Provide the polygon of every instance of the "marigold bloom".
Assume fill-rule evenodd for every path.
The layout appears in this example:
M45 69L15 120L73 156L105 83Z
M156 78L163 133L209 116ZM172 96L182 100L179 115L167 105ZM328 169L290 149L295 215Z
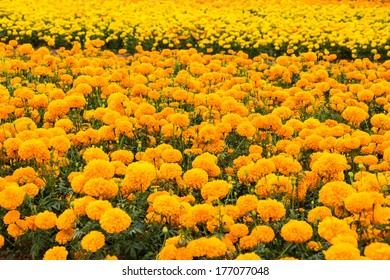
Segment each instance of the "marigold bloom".
M285 225L284 224L281 230L281 235L283 239L289 242L296 243L302 243L307 241L311 238L313 234L313 230L311 226L306 222L305 221L301 221L290 219L292 220L288 221Z
M368 192L360 192L356 193L353 193L346 197L344 201L345 207L349 212L356 213L360 213L369 211L373 211L375 200L374 202L374 197Z
M112 161L118 161L122 162L127 165L131 163L134 159L134 155L131 151L123 150L117 150L110 154L110 156Z
M326 217L331 217L332 215L331 209L325 206L317 206L308 212L308 221L313 224L321 221Z
M335 237L339 234L349 235L353 236L357 236L357 233L350 228L346 221L342 220L337 219L339 218L333 217L326 217L324 220L319 223L318 228L318 234L329 242Z
M337 178L338 173L342 172L349 169L351 167L347 164L347 160L344 155L336 154L325 153L319 157L313 164L312 167L312 171L317 173L322 177L326 179L330 179Z
M83 189L84 193L90 196L95 197L99 197L105 199L110 199L114 197L118 194L119 188L117 184L114 181L101 178L92 178L86 182Z
M198 168L202 169L206 171L210 177L214 177L219 175L221 171L217 164L218 158L208 153L205 153L201 155L196 157L192 163L192 167L194 168Z
M330 247L327 251L324 252L325 258L327 260L356 260L360 259L360 251L354 246L348 243L340 243Z
M228 194L229 190L229 185L226 181L222 180L216 180L207 183L202 187L201 192L202 197L206 200L211 201L215 200L216 199L221 199L225 197Z
M66 244L72 240L73 238L73 236L76 231L74 228L68 228L70 229L62 230L61 230L57 233L55 238L56 242L62 245Z
M87 215L90 219L96 220L100 220L101 217L104 213L106 211L113 208L112 204L108 201L106 200L96 200L91 202L86 206L85 211Z
M102 248L104 246L105 242L105 237L101 232L97 231L92 231L90 232L82 238L81 243L82 248L91 252L95 252Z
M90 196L83 196L85 197L78 198L73 201L73 208L77 216L80 217L86 215L86 208L90 202L95 201L96 199Z
M107 161L109 161L109 157L108 156L101 148L91 147L85 150L82 155L83 158L87 163L94 159L99 159Z
M365 247L364 251L364 255L367 257L368 257L373 260L390 260L390 245L386 243L378 242L374 242Z
M54 247L46 251L44 255L43 260L66 260L68 255L68 252L65 247L61 246L54 246Z
M249 231L247 225L239 223L233 225L229 228L230 234L231 235L237 238L240 238L245 236L248 235Z
M255 227L254 227L250 235L255 238L257 242L265 243L269 243L270 242L275 238L275 234L272 228L268 226L264 225L260 225Z
M44 142L38 139L31 139L24 141L20 146L18 151L18 155L19 155L21 159L28 160L30 160L35 159L36 161L41 163L50 159L50 153L47 147Z
M173 217L174 215L178 215L180 212L180 203L176 197L174 196L166 195L162 195L157 197L153 200L153 209L154 209L156 213L163 215L167 217Z
M258 242L254 236L250 235L249 236L245 236L241 238L240 237L239 245L242 250L246 250L251 249L257 246L259 242Z
M272 199L267 199L265 200L260 200L257 205L257 213L259 214L260 218L266 222L270 220L278 220L284 217L286 213L286 209L282 203L276 200Z
M113 165L109 162L105 160L99 159L93 159L85 166L84 171L84 175L88 178L99 178L110 179L114 176L115 172L115 169Z
M162 152L161 157L165 162L170 163L180 163L182 159L182 155L180 151L176 149L167 149Z
M249 195L244 195L239 197L236 202L236 205L240 211L240 214L243 215L249 212L257 209L258 199L255 195L247 194Z
M235 260L261 260L261 259L256 253L250 252L252 253L248 253L240 254L238 255Z
M106 232L111 233L118 233L123 231L127 229L130 225L132 221L131 217L124 211L122 209L118 208L112 208L114 209L109 209L103 213L103 214L100 219L100 225Z
M158 171L158 177L162 179L169 180L174 180L180 177L182 173L182 169L180 165L176 163L163 163Z
M358 126L365 120L369 118L369 114L363 109L358 107L352 106L348 106L343 112L341 115L343 118L353 125Z
M221 240L216 237L212 237L208 238L204 237L201 237L201 238L193 240L188 243L186 247L189 251L192 256L197 257L205 256L209 258L214 258L222 256L226 254L227 247L226 246Z
M5 216L4 214L3 220L4 224L10 224L14 223L20 219L20 212L16 210L10 210Z
M7 185L0 193L0 206L5 209L8 210L13 210L20 206L23 202L25 197L26 192L21 188L15 185Z
M153 180L157 178L157 173L155 168L153 164L148 162L140 161L138 162L134 162L129 165L126 170L126 176L122 182L121 191L124 195L129 195L131 192L136 191L145 192L150 186Z
M56 221L56 225L59 230L65 230L73 227L76 220L76 215L73 210L74 209L67 209L60 215L59 215Z
M53 228L56 224L57 219L57 215L54 213L47 210L36 215L35 222L36 226L41 229L47 230Z
M352 194L356 192L354 188L350 185L347 183L340 181L336 181L334 182L330 182L325 184L321 189L319 193L319 198L322 204L326 206L333 206L331 207L343 206L343 200Z
M4 237L0 234L0 249L4 246L5 242L5 241Z
M183 176L184 183L191 189L201 189L203 185L207 183L208 181L208 175L206 171L200 168L193 168L186 171Z

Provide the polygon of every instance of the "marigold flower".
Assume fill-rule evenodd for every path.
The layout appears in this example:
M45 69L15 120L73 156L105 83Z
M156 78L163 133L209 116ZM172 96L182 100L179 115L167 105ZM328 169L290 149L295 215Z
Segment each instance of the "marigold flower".
M340 243L330 247L327 251L324 252L325 258L327 260L356 260L360 259L360 251L354 246L348 243Z
M0 233L0 249L4 246L5 242L4 235L3 237Z
M8 210L13 210L20 206L23 202L26 194L24 190L16 185L7 185L0 193L0 206L5 209Z
M100 148L94 147L90 147L85 150L82 155L83 158L87 163L94 159L98 159L102 160L109 161L109 158L107 154Z
M136 191L145 192L150 186L153 180L157 178L157 173L154 165L148 162L142 161L134 162L128 165L126 172L125 178L122 182L121 191L124 195L129 195L131 192Z
M109 209L104 212L100 219L100 225L106 232L111 233L118 233L123 231L127 229L130 225L132 221L131 217L124 211L122 209L118 208L112 208L114 209Z
M86 182L83 189L84 193L90 196L95 197L99 197L105 199L109 199L113 198L118 194L119 188L117 184L114 181L101 178L92 178Z
M330 179L337 178L338 173L342 172L349 169L351 167L347 164L347 160L345 156L344 155L325 153L319 157L313 164L312 167L312 171L317 173L322 177L326 179Z
M201 192L202 197L206 200L211 201L215 200L216 199L221 199L225 197L228 194L229 190L229 185L226 181L222 180L216 180L207 183L202 187Z
M249 236L245 236L241 238L240 237L239 245L242 250L246 250L251 249L257 246L259 242L258 242L254 236L250 235Z
M270 242L275 238L275 234L272 228L268 226L264 225L260 225L255 227L254 227L250 235L255 238L257 242L265 243L269 243Z
M83 196L85 197L75 199L73 202L73 208L77 216L80 217L86 215L86 208L90 202L97 200L96 199L90 196Z
M47 210L36 215L35 222L36 226L41 229L47 230L53 228L56 224L57 219L57 215L54 213Z
M16 210L10 210L5 216L4 214L3 220L4 224L8 224L7 225L14 223L20 219L20 212Z
M221 171L219 167L217 165L217 157L214 156L208 153L205 153L201 155L196 157L192 163L192 167L194 168L198 168L202 169L206 171L210 177L215 177L219 175Z
M243 215L249 212L257 209L258 199L255 195L247 194L249 195L244 195L239 197L236 202L236 205L240 211L240 214Z
M180 151L176 149L167 149L162 152L161 157L166 163L180 163L182 159L182 155Z
M180 177L182 173L182 169L180 165L176 163L163 163L158 171L158 177L162 179L169 180L174 180Z
M163 195L156 197L153 201L153 209L155 209L155 212L159 214L163 215L167 217L172 217L179 214L180 212L180 203L176 197L166 194L168 195Z
M356 192L354 188L350 185L347 183L340 181L336 181L334 182L330 182L325 184L321 189L319 193L319 198L322 204L326 206L338 207L343 206L343 202L347 197Z
M68 255L68 252L65 247L61 246L54 246L54 247L46 251L44 255L43 260L66 260Z
M84 171L84 175L88 178L99 178L110 179L114 176L115 172L115 169L113 165L109 162L105 160L99 159L93 159L85 166Z
M39 163L50 160L50 153L47 147L44 142L38 139L30 139L25 141L20 145L18 152L18 156L19 155L21 159L27 160L31 160L34 159Z
M76 220L76 214L75 214L73 209L67 209L60 215L59 215L56 221L56 225L59 230L65 230L73 227Z
M66 244L72 240L73 238L73 236L76 231L74 228L68 228L70 229L62 230L61 230L57 233L55 238L56 242L62 245Z
M257 213L259 214L260 218L266 222L270 220L278 220L284 217L286 213L286 209L282 203L276 200L272 199L265 199L267 200L262 200L258 201L257 208Z
M96 220L100 220L100 219L104 212L108 210L113 208L112 204L109 201L105 200L96 200L91 202L86 206L85 211L87 215L90 219Z
M131 151L123 150L117 150L110 154L110 156L112 161L118 161L122 162L127 165L131 163L134 159L134 155Z
M212 237L208 238L204 237L201 237L201 238L193 240L188 243L186 247L189 251L192 256L197 257L205 256L209 258L214 258L222 256L226 254L227 247L226 246L221 240L216 237Z
M288 221L285 225L284 224L281 230L281 235L283 239L289 242L296 243L302 243L307 241L311 238L313 234L313 230L311 226L306 222L305 221L301 221L290 219L292 220Z
M202 169L198 168L194 168L186 171L183 176L184 183L191 189L201 189L203 185L207 183L208 181L208 175L206 171Z
M250 252L252 253L248 253L240 254L238 255L235 260L261 260L261 259L256 253Z
M325 206L317 206L308 212L308 221L313 224L321 221L325 218L327 217L331 217L332 215L331 209Z
M248 226L244 224L239 223L232 225L229 229L230 233L229 234L236 238L240 238L245 236L248 235L249 231Z
M335 237L339 234L349 235L353 236L357 236L357 233L350 228L346 221L342 220L337 219L339 218L333 217L325 217L325 219L319 223L318 228L318 234L323 238L329 242Z
M365 120L369 118L369 114L363 109L358 107L352 106L348 106L343 112L341 115L343 118L353 125L358 126Z
M356 213L361 213L367 211L373 211L375 200L374 202L374 197L368 192L360 192L356 193L353 193L346 197L344 201L345 207L349 212Z
M365 247L364 251L364 255L367 257L368 257L373 260L390 260L390 245L386 243L378 242L374 242Z
M90 232L82 238L81 243L82 248L93 253L97 251L103 247L105 243L105 237L101 232L97 231L92 231Z
M20 187L26 192L27 195L31 197L35 197L39 192L39 187L35 184L31 183L27 183L29 184L26 184Z

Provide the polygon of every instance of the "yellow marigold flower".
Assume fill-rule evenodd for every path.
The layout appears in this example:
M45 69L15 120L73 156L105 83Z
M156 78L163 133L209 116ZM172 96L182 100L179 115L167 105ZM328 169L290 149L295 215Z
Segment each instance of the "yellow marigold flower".
M217 214L216 210L212 205L208 204L196 204L188 210L186 214L181 216L180 218L180 222L183 226L188 227L193 227L198 223L205 223L215 218Z
M276 200L272 199L265 199L267 200L262 200L258 201L257 206L257 213L259 214L260 218L266 222L270 220L278 220L284 217L286 213L286 209L282 203Z
M99 178L110 179L114 176L115 172L115 169L113 165L109 162L105 160L99 159L93 159L85 166L84 171L84 175L88 178Z
M5 242L5 241L4 237L0 234L0 249L4 246Z
M255 195L247 194L249 195L244 195L239 197L236 202L236 205L240 211L240 215L244 215L249 212L257 209L258 200L256 196Z
M76 220L76 214L75 214L73 209L67 209L60 215L59 215L56 221L56 225L59 230L65 230L73 227Z
M202 186L201 193L202 197L206 200L212 201L216 199L221 199L225 197L228 194L229 190L229 185L226 181L222 180L217 180L206 183L203 187Z
M236 258L235 260L261 260L261 259L256 253L250 252L252 253L239 254Z
M264 225L262 225L254 227L250 235L255 238L257 242L265 243L269 243L270 242L275 238L275 234L272 228L268 226Z
M176 149L167 149L162 152L161 157L166 163L180 163L182 160L182 155L180 151Z
M118 194L119 188L117 184L114 181L101 178L92 178L86 182L83 189L84 193L90 196L95 197L99 197L105 199L110 199L114 197Z
M167 217L173 217L174 215L178 215L180 212L180 203L178 199L174 196L169 195L167 194L168 195L163 195L156 197L153 201L153 209L154 209L156 213L163 215Z
M5 216L4 214L3 220L4 224L8 225L14 223L20 219L20 212L16 210L10 210Z
M59 135L61 136L56 136L52 138L50 138L49 142L49 146L53 148L57 151L59 152L59 154L63 156L69 149L71 146L71 142L68 138L68 137L64 135Z
M309 241L307 245L309 249L310 249L317 252L318 251L322 248L322 244L319 242L313 241Z
M53 228L55 225L56 227L57 216L56 214L47 210L36 215L35 222L36 226L41 229L47 230Z
M23 202L26 194L24 190L16 185L9 185L5 187L5 189L0 192L0 206L5 209L8 210L13 210L20 206Z
M336 154L324 153L313 163L312 167L312 171L319 174L319 176L320 176L326 179L331 179L336 177L338 173L342 172L349 169L351 167L347 164L347 160L344 155Z
M76 231L74 228L68 228L70 229L62 230L61 230L57 233L55 238L56 242L62 245L66 244L72 240L73 238L73 236Z
M258 242L254 236L250 235L249 236L245 236L241 238L240 237L239 245L242 250L246 250L251 249L257 246L259 242Z
M185 127L189 126L190 122L189 118L186 114L176 113L169 116L168 120L177 127Z
M364 251L364 255L367 257L368 257L373 260L390 260L390 245L386 243L378 242L374 242L365 247Z
M319 201L326 206L333 206L331 207L343 206L343 200L345 199L352 194L356 192L354 188L350 185L347 183L340 181L336 181L334 182L330 182L325 184L321 189L319 193Z
M258 181L256 185L256 193L260 195L260 197L261 197L265 198L275 194L290 195L292 194L293 189L290 178L283 176L278 176L272 173L267 175L263 178Z
M356 238L356 236L340 234L339 234L333 238L332 239L330 243L333 245L339 244L342 243L348 243L352 245L357 248L358 246L358 242Z
M252 124L250 121L244 121L237 126L237 130L236 130L239 135L245 137L250 138L255 135L255 134L257 130Z
M355 126L359 126L363 121L369 118L369 114L363 109L358 107L352 106L348 106L343 112L341 115L342 117L350 123Z
M217 157L212 155L208 153L204 153L204 154L197 156L192 163L192 167L194 168L198 168L202 169L206 171L210 177L215 177L219 175L221 171L219 167L217 165L217 161L218 161Z
M20 146L18 152L19 157L24 160L29 160L34 159L38 162L42 162L47 161L50 159L50 153L47 147L44 142L38 139L31 139L24 141Z
M109 161L109 158L107 154L100 148L94 147L90 147L85 150L82 155L83 158L87 163L94 159L98 159L102 160Z
M383 224L388 224L390 220L390 207L382 207L378 205L375 208L373 213L374 217L374 224L380 225Z
M53 118L60 117L66 115L69 111L69 106L67 102L61 99L56 99L58 100L52 100L49 104L47 110L51 115Z
M105 258L105 260L118 260L118 257L114 255L107 255Z
M206 184L208 181L208 175L206 171L200 168L194 168L186 171L183 176L184 183L191 189L201 189L205 183Z
M97 231L92 231L90 232L82 238L81 243L82 248L93 253L97 251L103 247L105 243L105 237L101 232Z
M192 256L197 257L205 256L209 258L214 258L222 256L226 254L227 247L226 246L221 240L216 237L212 237L208 238L204 237L201 237L201 238L193 240L188 243L186 247Z
M313 224L321 221L326 217L331 217L332 215L331 209L325 206L317 206L308 212L308 221Z
M307 222L303 221L301 221L290 219L292 220L288 221L285 225L284 224L281 230L281 235L286 242L298 243L302 243L307 241L311 238L313 234L313 230L311 226Z
M118 208L112 208L114 209L109 209L103 213L103 214L100 219L100 225L106 232L111 233L118 233L123 231L127 229L130 225L132 221L131 217L124 211L122 209Z
M360 259L360 251L354 246L348 243L340 243L330 247L327 251L324 252L325 258L327 260L356 260Z
M165 244L165 245L161 250L157 256L157 259L160 260L176 260L177 253L177 249L175 245L171 244Z
M369 211L373 211L374 207L374 202L375 204L374 197L368 192L359 192L357 193L353 193L346 197L344 201L345 207L349 212L356 213L360 213Z
M101 217L104 213L106 211L113 208L112 204L108 201L106 200L97 200L90 202L86 207L85 212L90 219L96 220L100 220Z
M117 150L110 154L110 156L112 161L119 161L127 165L131 163L134 159L134 155L131 151L123 150Z
M86 215L86 208L90 202L97 200L96 199L90 196L83 196L85 197L75 199L73 202L73 208L77 216L80 217Z
M35 197L39 192L39 188L36 184L32 183L27 183L29 184L26 184L20 187L26 192L27 195L31 197Z
M342 220L337 219L339 218L333 217L326 217L324 220L319 223L318 228L318 234L323 238L329 242L335 237L339 234L349 235L357 237L357 233L350 228L346 221Z
M43 260L66 260L68 255L68 252L65 247L61 246L54 246L54 247L46 251L44 255Z
M229 228L230 232L230 236L231 235L237 238L240 238L245 236L248 235L249 231L248 227L244 224L238 223L233 225Z
M158 177L162 179L169 180L174 180L180 177L182 173L182 169L180 165L176 163L163 163L158 171Z
M135 162L128 165L126 172L125 178L122 182L121 191L124 195L128 195L134 191L145 192L150 186L153 180L155 180L157 176L156 170L153 164L143 161Z

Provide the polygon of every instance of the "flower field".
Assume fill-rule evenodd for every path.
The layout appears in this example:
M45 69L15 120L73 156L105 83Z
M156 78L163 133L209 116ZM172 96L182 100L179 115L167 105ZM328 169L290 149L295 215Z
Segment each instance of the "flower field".
M122 0L60 1L5 0L0 3L0 210L0 259L145 259L174 260L211 259L268 259L331 260L390 259L390 4L386 1L188 1L128 1Z

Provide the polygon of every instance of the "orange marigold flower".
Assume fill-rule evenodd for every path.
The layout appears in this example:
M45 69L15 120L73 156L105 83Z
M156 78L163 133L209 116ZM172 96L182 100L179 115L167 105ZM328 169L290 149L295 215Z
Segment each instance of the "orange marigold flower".
M262 220L266 221L267 222L270 220L278 220L284 217L286 213L286 209L282 203L276 200L272 199L267 199L265 200L260 200L257 204L257 212Z
M207 183L208 181L208 175L206 171L202 169L198 168L194 168L186 171L183 176L184 183L191 189L201 189L203 185Z
M43 260L66 260L68 255L68 252L65 247L61 246L54 246L54 247L46 251L44 255Z
M158 171L158 177L162 179L169 180L174 180L180 177L182 173L182 169L180 165L176 163L163 163Z
M131 151L123 150L117 150L110 154L110 156L112 161L119 161L127 165L131 163L134 159L134 155Z
M4 235L3 237L0 233L0 249L4 246L5 242Z
M358 107L352 106L348 106L343 112L341 115L343 118L353 125L358 126L364 121L369 118L369 114L363 109Z
M367 257L368 257L373 260L390 260L390 245L386 243L378 242L374 242L365 247L364 251L364 255Z
M343 155L337 154L323 153L312 165L312 171L317 173L322 177L326 179L331 179L336 178L339 173L344 171L350 169L350 166L348 165L346 157Z
M127 229L130 225L132 221L131 217L124 211L122 209L118 208L115 208L105 211L101 217L100 221L100 225L106 232L111 233L118 233L123 231Z
M226 254L227 247L226 246L221 240L216 237L212 237L208 238L204 237L201 237L201 238L193 240L188 243L186 247L189 251L192 256L197 257L205 256L209 258L214 258L222 256Z
M108 201L106 200L97 200L90 202L86 207L85 212L90 219L96 220L100 220L101 217L104 213L106 211L113 208L112 204Z
M90 196L95 197L99 197L105 199L110 199L114 197L118 194L119 188L117 184L112 180L108 180L101 178L92 178L86 182L83 189L84 193Z
M55 225L56 227L57 216L56 214L47 210L36 215L35 222L36 226L41 229L47 230L53 228Z
M153 180L155 180L157 176L157 173L154 165L148 162L142 161L137 162L133 162L127 166L125 178L122 182L121 191L124 195L128 195L134 191L145 192L150 186Z
M87 163L94 159L98 159L102 160L109 161L109 158L107 154L100 148L94 147L90 147L85 150L82 155L83 158Z
M55 238L56 242L62 245L66 244L72 240L73 238L73 236L76 231L74 228L68 228L70 229L62 230L61 230L57 233Z
M349 235L353 236L357 236L357 233L350 228L346 221L342 220L337 219L339 218L333 217L326 217L324 220L319 223L318 228L318 234L329 242L335 237L339 234Z
M251 249L257 246L259 242L258 242L254 236L250 235L249 236L245 236L241 238L240 237L239 245L242 250L246 250Z
M180 151L176 149L167 149L162 152L161 157L166 163L180 163L182 159L182 155Z
M31 139L24 141L20 146L18 152L19 157L24 160L29 160L34 159L38 162L42 162L47 161L50 159L50 153L47 147L44 142L38 139Z
M91 252L95 252L102 248L104 246L105 242L105 238L104 234L98 231L92 231L90 232L82 238L81 243L82 248L86 250Z
M240 211L240 215L244 215L249 212L257 209L258 199L255 195L247 194L249 195L244 195L239 197L236 202L236 205Z
M172 217L179 214L180 212L180 208L181 208L179 200L174 196L169 195L167 194L168 195L163 195L156 197L153 201L153 209L154 209L156 213L163 215L167 217Z
M255 238L257 242L268 243L272 241L275 237L275 234L272 228L268 226L265 225L262 225L254 227L250 235L254 237Z
M219 175L221 171L217 164L218 160L217 157L208 153L204 153L204 154L197 156L192 163L192 167L195 168L200 168L206 171L210 177L215 177Z
M313 230L311 226L307 222L303 221L301 221L290 219L292 220L288 221L285 225L284 224L281 230L281 235L286 242L298 243L302 243L307 241L311 238L313 234Z
M238 255L235 260L261 260L261 259L256 253L250 252L252 253L248 253L240 254Z
M250 121L245 121L241 123L237 126L237 133L241 136L245 137L250 138L255 135L255 134L257 130L252 124Z
M14 223L20 219L20 212L16 210L11 210L11 211L4 215L3 220L4 224L8 225Z
M58 217L56 221L56 225L59 230L65 230L73 227L76 220L76 215L73 210L74 209L67 209L59 216Z
M83 196L85 197L75 199L73 202L73 208L77 216L80 217L86 215L86 208L90 202L95 201L95 198L94 198L90 196Z
M52 100L49 104L47 110L47 112L49 112L53 118L60 117L66 115L69 111L69 106L67 102L61 99L56 99L58 100Z
M233 225L232 225L229 230L230 230L230 235L231 235L236 238L240 238L245 236L248 235L249 231L248 226L244 224L238 223Z
M325 184L321 189L319 193L319 201L326 206L333 206L331 207L343 206L343 202L345 198L356 192L354 188L350 185L349 184L342 181L336 181L334 182L330 182Z
M88 178L99 178L110 179L114 176L115 172L115 169L113 165L109 162L105 160L99 159L93 159L85 166L84 171L84 175Z
M332 215L331 209L325 206L317 206L308 212L308 221L313 224L321 221L326 217L331 217Z
M226 181L222 180L216 180L207 183L202 187L201 192L202 197L206 200L211 201L215 200L216 199L221 199L225 197L228 194L229 190L229 185Z
M360 251L354 246L348 243L340 243L330 247L327 251L324 252L325 258L327 260L356 260L360 259Z
M20 206L23 202L25 197L26 192L21 188L16 185L7 185L0 193L0 206L5 209L8 210L13 210Z
M360 213L369 211L373 211L374 207L374 202L375 204L374 198L370 192L359 192L357 193L353 193L347 196L344 201L345 207L349 212L356 213Z

